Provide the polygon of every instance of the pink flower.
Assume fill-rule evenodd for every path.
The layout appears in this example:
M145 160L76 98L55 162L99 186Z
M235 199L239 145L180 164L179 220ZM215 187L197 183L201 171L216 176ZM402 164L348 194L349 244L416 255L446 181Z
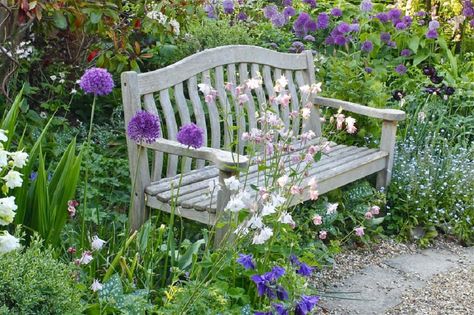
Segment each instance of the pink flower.
M329 203L327 207L326 213L329 215L330 214L332 214L336 212L338 207L338 203Z
M297 185L293 185L290 189L290 193L293 195L298 195L302 193L302 188L298 187Z
M280 94L275 100L276 102L285 107L287 107L289 105L291 98L291 96L287 94Z
M369 220L373 218L373 216L372 212L369 211L364 214L366 215L364 215L367 220Z
M345 115L341 113L334 115L336 118L336 126L337 130L342 130L344 121L345 121Z
M317 187L317 181L315 177L312 177L308 182L308 187L309 185L310 189L315 190Z
M312 147L311 145L308 149L308 153L312 155L313 155L320 151L320 148L317 146L312 145Z
M238 97L238 102L241 106L244 102L245 103L249 101L249 98L247 94L240 94Z
M327 238L327 231L322 230L322 231L319 232L319 237L322 241L323 240Z
M289 181L289 177L288 175L284 175L277 179L278 186L279 185L282 189Z
M361 226L362 227L358 227L354 229L356 235L360 237L361 237L365 234L364 231L365 228Z
M300 156L295 154L296 155L292 155L291 157L291 161L294 163L297 163L301 161L301 157Z
M313 223L316 225L321 225L322 223L322 217L319 215L317 215L313 217Z
M307 120L308 119L309 119L311 113L311 109L305 107L305 108L302 109L301 112L303 119Z
M374 215L378 215L380 212L380 207L375 205L376 206L372 206L370 209L370 212Z
M233 83L229 82L226 82L225 85L225 90L230 91L233 89Z
M81 257L82 258L77 259L74 261L76 265L86 265L90 263L93 259L92 255L90 251L84 251Z
M74 218L74 217L76 213L76 208L74 207L68 206L67 212L68 210L69 216L70 218Z
M71 254L77 253L76 252L76 248L74 247L69 247L67 250L68 253Z
M355 119L351 117L347 117L345 120L346 124L346 131L351 134L355 133L357 130L357 128L355 126L356 119Z
M319 194L317 190L310 189L309 193L310 195L310 200L317 200L319 196Z

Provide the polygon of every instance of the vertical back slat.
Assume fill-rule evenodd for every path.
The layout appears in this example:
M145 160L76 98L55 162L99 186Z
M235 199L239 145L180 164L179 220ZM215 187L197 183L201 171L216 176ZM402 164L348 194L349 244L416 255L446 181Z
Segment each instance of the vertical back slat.
M255 128L257 127L255 113L255 105L252 93L249 89L245 88L245 92L247 95L249 99L244 105L246 107L249 126L249 129ZM249 79L248 75L248 71L247 64L242 62L239 66L239 76L240 80L239 80L241 85L245 85L246 81Z
M260 86L254 90L256 94L259 105L259 107L255 109L258 110L262 107L261 106L267 103L267 101L264 90L263 90L262 86ZM251 67L251 77L255 79L261 76L260 70L258 64L252 64Z
M221 137L220 118L218 110L214 100L209 102L205 102L207 105L211 130L211 147L216 148L221 148ZM210 74L209 70L205 70L207 71L202 72L202 82L212 87L211 81Z
M246 131L246 127L245 118L242 112L241 106L239 105L237 100L235 99L235 95L231 92L231 97L233 101L236 119L238 127L237 135L238 137L238 153L241 154L243 153L244 144L242 140L242 134ZM227 80L231 83L233 87L234 92L237 85L236 74L236 69L235 64L228 64L227 67Z
M309 85L307 81L305 80L305 76L303 72L304 71L295 71L295 79L298 86L298 89L303 86L305 85ZM304 128L307 128L307 121L304 121L302 122L303 126L297 125L296 132L297 135L301 129L302 127L302 130L307 130ZM302 98L301 101L301 108L306 104L303 104L304 100Z
M177 132L177 125L173 108L171 103L168 89L160 90L160 102L165 120L167 132L167 138L170 140L176 140ZM168 158L167 173L167 177L173 176L177 174L177 170L178 158L176 155L170 155L169 153Z
M187 124L191 123L190 115L186 99L184 95L183 85L184 84L180 83L174 86L174 94L178 109L179 117L180 115L181 126ZM182 171L187 172L191 170L191 165L192 159L190 158L185 157L182 161L184 169Z
M291 103L290 105L291 111L298 111L300 110L300 106L298 96L298 90L300 89L297 89L293 80L293 71L289 70L285 70L285 75L288 81L288 90L292 98L291 99ZM293 119L292 126L291 126L294 134L297 134L299 129L300 121L299 115Z
M193 77L189 78L187 82L188 90L193 109L195 119L198 126L203 129L204 133L203 137L204 137L203 141L206 146L208 145L207 129L205 116L202 104L198 92L197 79L194 75ZM202 168L205 164L205 160L196 160L196 168Z
M232 110L227 95L225 88L224 75L224 71L222 66L215 67L215 75L216 75L215 79L216 85L215 89L217 90L218 94L218 98L220 105L222 109L224 124L224 149L230 149L230 144L233 140L233 133L232 129L233 125Z
M163 153L158 151L155 151L153 155L154 155L153 167L152 180L155 181L159 180L161 177L163 165ZM156 115L159 115L156 105L154 97L155 96L151 93L143 96L144 104L144 109L147 111ZM160 126L160 130L162 130L162 119L160 116L160 120L159 122Z
M286 128L287 130L288 128L289 131L290 127L289 106L282 106L280 103L279 108L280 114ZM273 72L274 76L273 75L274 80L272 81L276 82L279 78L280 79L282 75L283 74L281 69L276 68Z
M308 125L307 126L308 130L313 130L318 137L322 136L319 104L315 104L312 109ZM315 77L314 58L312 52L309 50L305 51L307 63L307 71L305 71L305 75L307 76L307 80L309 85L316 83Z
M263 80L267 94L267 99L268 99L275 96L274 87L274 83L272 79L271 70L270 66L265 65L264 67L263 65ZM279 112L278 105L274 103L272 104L271 104L273 109L278 116Z

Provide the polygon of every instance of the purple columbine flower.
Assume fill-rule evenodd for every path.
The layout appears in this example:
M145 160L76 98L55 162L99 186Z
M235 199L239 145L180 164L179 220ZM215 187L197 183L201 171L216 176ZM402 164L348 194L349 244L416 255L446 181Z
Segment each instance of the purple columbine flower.
M271 19L274 15L278 13L278 8L274 5L269 5L264 8L263 9L264 15L267 19Z
M314 269L314 267L312 267L306 264L307 263L300 262L299 267L299 268L296 272L296 273L307 277L311 276L312 273Z
M369 74L373 72L373 69L370 67L365 67L364 69L368 74L369 72Z
M325 13L320 13L317 18L317 29L326 29L329 25L329 16Z
M95 67L87 70L81 78L80 81L80 86L83 91L87 94L92 94L101 96L109 94L113 91L114 83L112 76L106 69L100 68L95 68Z
M375 17L382 23L387 23L390 19L388 14L383 12L378 14Z
M288 309L287 311L284 306L285 305L275 303L275 304L272 305L277 313L279 315L289 315Z
M363 42L361 46L361 50L368 53L372 51L373 49L373 43L371 41L367 40Z
M317 4L316 5L316 0L303 0L304 3L309 4L311 8L315 8Z
M342 15L343 14L341 9L339 8L333 8L330 13L332 16L337 17L341 17Z
M427 39L437 39L439 35L438 34L437 30L435 29L429 29L425 35Z
M360 5L360 10L363 12L368 12L372 11L373 7L371 0L363 0Z
M132 118L128 124L127 132L130 139L134 140L137 143L144 143L142 142L150 143L154 142L161 136L160 130L160 126L159 117L152 113L145 111L138 111Z
M314 307L318 302L320 298L319 296L310 296L302 295L301 299L296 306L295 311L295 315L305 315L312 311Z
M411 50L409 49L403 49L400 54L401 56L408 57L411 55Z
M272 287L281 276L285 273L285 269L276 265L272 270L262 275L252 275L251 279L257 286L257 291L259 296L266 296L271 299L275 298L276 295Z
M177 141L182 144L188 146L188 147L199 148L203 145L203 136L204 132L202 128L193 123L191 123L181 127L177 135Z
M380 38L383 42L387 43L391 40L391 36L390 33L386 32L384 32L380 34Z
M277 298L282 301L290 299L287 291L281 286L277 286L276 291Z
M285 7L283 11L283 15L287 18L294 16L296 13L295 9L293 7L289 6L287 7Z
M267 312L263 312L258 311L254 312L254 315L273 315L273 312L271 311Z
M431 66L428 65L423 68L423 73L428 76L433 76L437 74L437 73L436 69L432 66Z
M239 258L235 261L240 264L246 269L255 269L255 264L253 261L253 256L251 255L239 254Z
M223 0L222 5L223 5L224 13L227 14L232 14L234 11L234 1L232 0Z
M399 65L395 67L395 70L398 74L402 75L406 73L407 69L406 65L400 64Z
M449 96L454 94L455 92L455 88L450 86L448 86L444 88L444 93Z
M436 84L440 84L443 80L444 78L440 76L436 75L432 75L431 77L430 75L430 79L432 83Z

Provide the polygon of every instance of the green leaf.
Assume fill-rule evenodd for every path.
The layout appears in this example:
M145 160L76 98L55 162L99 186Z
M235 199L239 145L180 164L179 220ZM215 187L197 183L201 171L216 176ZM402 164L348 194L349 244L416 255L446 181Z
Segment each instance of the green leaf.
M91 23L96 24L100 22L102 16L102 12L100 11L93 11L91 14L90 19Z
M205 242L202 238L191 245L186 251L180 258L178 262L178 265L181 270L183 270L189 266L190 264L191 266L193 256L196 255L199 250L200 246L204 244Z
M371 220L372 225L377 225L381 224L384 220L385 217L377 217L379 218L375 218Z
M430 52L428 50L424 49L423 49L416 55L413 61L413 66L416 66L425 60L430 56Z
M411 38L408 44L408 46L416 55L419 45L420 41L420 37L416 36L415 36Z
M56 11L53 17L54 25L58 28L64 30L66 29L68 25L66 17L61 12L57 11Z

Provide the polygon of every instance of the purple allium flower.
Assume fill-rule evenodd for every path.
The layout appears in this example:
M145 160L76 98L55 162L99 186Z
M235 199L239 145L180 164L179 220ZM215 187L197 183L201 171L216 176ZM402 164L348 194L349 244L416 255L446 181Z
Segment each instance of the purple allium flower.
M440 26L439 22L435 20L433 20L429 22L428 27L429 30L437 30Z
M313 272L314 268L310 266L305 263L301 262L299 266L299 268L296 272L296 273L307 277L311 276L312 272Z
M287 18L288 18L295 15L296 13L295 9L293 7L289 6L290 7L285 7L283 11L283 15Z
M216 14L214 6L213 6L209 4L208 4L204 6L204 10L206 13L208 18L212 18L212 19L216 18Z
M301 299L296 306L295 311L295 315L305 315L311 312L314 307L318 302L320 298L319 296L310 296L302 295Z
M377 13L376 18L382 23L387 23L390 19L388 14L383 12L378 14Z
M474 10L473 5L471 1L472 0L466 0L462 2L463 6L463 9L462 14L466 17L470 17L474 16Z
M412 52L411 51L410 49L403 49L400 54L402 56L406 57L410 56Z
M371 1L372 0L363 0L360 5L360 10L363 12L369 12L373 9L373 5Z
M309 4L311 8L315 8L316 6L316 0L303 0L304 3Z
M242 21L246 21L248 18L247 14L244 12L242 11L238 13L237 16L237 20Z
M276 14L272 16L270 20L275 27L279 28L285 25L286 23L286 19L284 15L278 12Z
M361 50L368 53L372 51L373 49L373 43L371 41L367 40L363 42L361 46Z
M305 24L312 19L311 18L306 12L302 12L293 23L293 30L295 31L296 35L301 37L305 35L306 35L305 30Z
M152 113L145 111L138 111L132 118L128 124L127 132L130 139L134 140L135 142L140 143L144 142L149 143L155 142L161 135L159 117Z
M294 50L295 53L299 53L305 50L305 46L302 42L298 41L294 41L296 42L293 42L291 47L295 49Z
M271 19L274 15L278 13L278 8L274 5L269 5L264 8L263 9L264 15L267 19Z
M326 38L324 42L327 45L334 45L335 43L335 38L333 36L330 36L326 37Z
M279 44L277 44L273 42L269 44L269 47L273 49L277 50L279 46L277 45Z
M436 29L429 29L425 35L427 39L436 39L438 38L438 34Z
M369 74L373 72L373 69L370 67L365 67L364 69L368 74L369 72Z
M232 14L234 11L234 1L232 0L223 0L222 5L223 5L224 13L227 14Z
M285 305L275 303L274 305L273 303L273 306L278 315L289 315L288 309L287 311L284 306Z
M348 39L344 36L342 35L338 35L334 37L334 44L341 46L343 46L347 43Z
M255 264L253 261L253 256L251 255L239 254L239 258L235 261L240 264L246 269L255 269Z
M402 22L397 22L395 26L397 30L404 30L409 26L406 23Z
M426 12L424 11L419 11L414 14L418 17L424 17L426 16Z
M394 9L389 10L388 14L387 12L389 18L392 22L400 20L400 19L402 12L401 10L397 8L392 8Z
M330 13L332 16L337 17L341 17L342 15L343 14L341 9L339 8L333 8Z
M272 268L272 270L268 273L270 274L270 278L274 280L275 281L279 279L279 278L285 274L285 270L284 268L279 266L276 266Z
M470 27L473 28L474 28L474 19L472 19L469 24L470 24Z
M409 16L405 16L402 18L402 22L406 24L408 26L406 27L410 27L413 21L411 17Z
M177 141L182 144L188 146L188 147L199 148L203 145L203 136L204 132L203 131L200 127L193 123L191 123L181 127L177 135Z
M314 36L310 35L306 35L303 39L304 40L312 42L316 41L315 40Z
M407 69L405 65L401 64L399 64L399 65L395 67L395 71L399 74L402 75L406 73Z
M329 25L329 16L325 13L320 13L317 18L317 29L326 29Z
M106 95L112 92L114 85L112 76L106 69L93 67L87 70L81 78L80 81L80 86L83 91L87 94L92 94L101 96L102 95Z
M288 292L281 286L277 286L276 290L276 294L278 299L283 301L288 299L289 297Z
M316 31L317 27L317 23L314 20L310 19L310 20L306 22L304 26L304 30L306 33L311 32L312 32Z
M342 22L337 26L336 30L341 33L347 33L351 31L351 29L350 25L344 22Z
M360 29L360 27L358 23L354 23L350 24L350 31L353 32L358 32Z
M282 4L286 7L287 6L292 6L293 2L292 0L283 0Z
M387 43L391 40L391 36L390 33L386 32L384 32L380 34L380 38L383 42Z
M396 48L397 46L396 42L392 41L390 41L387 43L387 47L388 46L392 48Z

